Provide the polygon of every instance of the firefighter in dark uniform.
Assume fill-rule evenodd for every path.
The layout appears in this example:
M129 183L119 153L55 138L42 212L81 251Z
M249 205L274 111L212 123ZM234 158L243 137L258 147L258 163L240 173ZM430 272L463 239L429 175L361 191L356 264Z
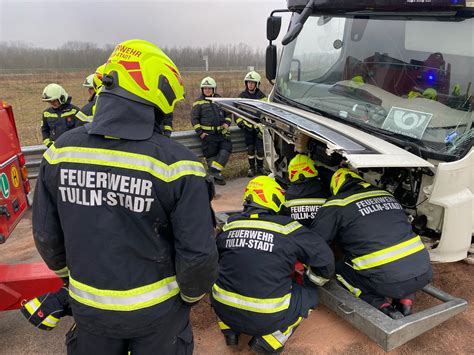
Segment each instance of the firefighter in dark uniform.
M324 203L329 195L329 190L319 176L313 160L309 156L302 154L298 154L289 162L288 169L289 179L291 183L285 194L286 201L285 204L291 217L305 226L309 226L315 217L319 209Z
M53 83L46 86L42 95L42 101L47 102L51 105L49 108L43 111L41 129L43 139L43 143L48 147L61 135L67 131L81 125L76 116L76 115L79 110L80 109L71 103L72 99L60 85Z
M97 100L99 92L102 86L102 78L105 66L105 63L97 68L95 72L87 77L82 86L89 88L88 89L90 96L87 102L76 115L79 121L83 124L90 122L92 122L96 107Z
M267 176L259 176L250 181L244 193L244 211L230 217L217 238L219 254L219 277L212 290L212 304L219 319L218 324L226 339L227 345L237 345L240 332L254 336L249 344L256 352L280 353L286 342L300 323L318 303L318 292L314 284L323 285L334 273L334 257L331 250L321 237L287 216L277 215L284 203L284 193L278 182ZM291 275L297 259L309 266L308 275L302 285L292 281Z
M218 255L215 243L213 218L204 168L195 155L182 145L163 136L157 130L163 116L172 112L177 101L184 99L184 89L179 71L173 62L157 46L142 40L128 40L116 46L107 63L103 78L104 86L100 94L93 122L67 133L45 152L35 191L35 207L33 217L34 242L46 264L60 276L67 277L71 307L77 325L68 335L68 352L74 354L126 354L130 350L132 354L191 354L193 347L192 331L189 322L189 305L200 300L216 280Z
M206 98L211 97L221 97L216 92L217 83L212 77L205 77L201 82L200 86L202 95L193 103L191 115L191 122L202 143L203 154L207 162L209 176L213 177L216 184L225 185L225 180L221 173L228 161L232 150L232 145L229 128L231 123L231 118L226 116L224 111Z
M264 175L265 171L263 166L264 160L264 155L262 130L258 127L246 121L239 116L236 120L237 125L244 131L245 138L245 142L247 149L249 168L247 176L252 177L258 175ZM245 90L239 94L239 98L253 99L258 100L266 100L267 98L265 94L259 89L261 77L257 72L253 71L247 73L244 79Z
M421 289L432 280L432 270L428 253L419 236L414 233L401 205L389 192L379 189L363 180L361 176L345 167L334 172L330 185L332 195L321 208L310 228L321 234L329 242L335 240L344 253L344 259L336 264L336 275L339 282L357 297L359 297L396 320L411 313L415 292Z

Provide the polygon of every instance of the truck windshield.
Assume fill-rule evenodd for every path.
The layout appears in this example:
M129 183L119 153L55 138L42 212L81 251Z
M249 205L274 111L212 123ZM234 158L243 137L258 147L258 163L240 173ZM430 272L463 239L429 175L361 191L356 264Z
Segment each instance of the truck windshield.
M420 146L440 154L453 155L458 158L464 155L472 146L474 134L473 123L474 39L474 18L452 21L444 18L418 20L377 18L365 19L316 16L309 18L299 36L284 48L276 82L276 97L301 105L340 120L349 121L360 126L413 142L419 142Z

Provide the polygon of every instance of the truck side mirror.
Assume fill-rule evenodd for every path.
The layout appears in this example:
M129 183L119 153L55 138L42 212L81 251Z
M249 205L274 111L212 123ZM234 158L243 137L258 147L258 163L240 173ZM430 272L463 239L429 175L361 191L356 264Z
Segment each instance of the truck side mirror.
M269 16L267 19L267 39L270 41L276 40L280 32L282 19L281 17L273 16Z
M271 44L267 46L266 51L266 78L273 84L272 80L273 81L276 77L277 65L277 47Z

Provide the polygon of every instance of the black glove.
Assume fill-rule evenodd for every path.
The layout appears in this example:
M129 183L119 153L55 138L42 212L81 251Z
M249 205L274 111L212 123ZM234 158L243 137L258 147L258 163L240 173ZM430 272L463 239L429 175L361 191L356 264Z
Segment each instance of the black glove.
M48 293L33 299L27 302L22 305L21 312L29 322L33 324L37 328L45 330L50 330L54 329L61 318L67 315L72 315L72 311L69 304L69 296L67 287L63 287L53 293Z

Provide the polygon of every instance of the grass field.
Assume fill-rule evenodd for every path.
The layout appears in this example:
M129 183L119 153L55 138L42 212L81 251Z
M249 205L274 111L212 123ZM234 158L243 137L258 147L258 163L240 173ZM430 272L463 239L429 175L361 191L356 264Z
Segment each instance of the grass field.
M42 144L40 128L42 111L48 107L47 103L41 101L41 95L45 86L53 82L62 85L72 98L73 104L82 107L87 101L87 91L82 85L84 78L94 70L81 71L21 74L0 74L0 98L13 106L17 126L22 146ZM208 75L216 79L218 87L216 92L225 97L236 97L244 88L243 79L246 73L245 71L231 71L227 72L182 72L186 91L186 99L177 104L174 115L174 130L188 130L193 128L190 122L190 114L193 102L200 94L199 84L202 78ZM238 176L246 170L245 154L233 154L225 176ZM272 88L265 78L262 82L261 90L268 95ZM261 72L262 78L265 74Z

